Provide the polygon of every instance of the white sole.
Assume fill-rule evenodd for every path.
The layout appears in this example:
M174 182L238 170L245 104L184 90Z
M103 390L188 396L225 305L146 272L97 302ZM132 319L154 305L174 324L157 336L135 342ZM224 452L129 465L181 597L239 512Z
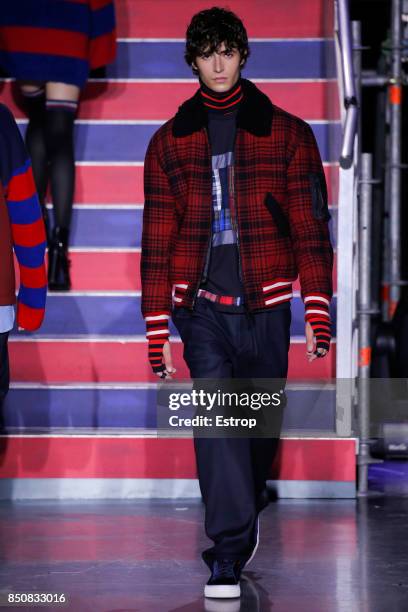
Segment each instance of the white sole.
M238 584L236 585L205 585L204 592L204 596L211 598L235 598L240 597L241 593L240 585Z
M245 568L251 562L254 557L257 550L259 544L260 530L259 520L259 516L258 514L257 523L257 538L255 546L250 557L246 563L245 564Z

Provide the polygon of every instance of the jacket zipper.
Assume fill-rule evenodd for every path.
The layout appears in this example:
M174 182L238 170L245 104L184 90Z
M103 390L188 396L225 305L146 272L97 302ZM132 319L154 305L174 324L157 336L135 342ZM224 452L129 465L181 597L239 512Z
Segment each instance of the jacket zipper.
M211 246L212 236L212 199L212 192L211 194L210 202L211 204L210 229L207 242L207 247L205 259L196 288L193 298L192 305L191 309L193 310L197 299L197 295L199 290L200 284L205 281L208 270ZM211 154L209 145L209 141L207 129L205 129L206 139L207 152L210 156L211 161ZM210 179L212 185L212 173Z
M233 178L234 200L235 203L234 208L234 217L236 237L237 242L238 260L238 266L239 278L242 284L244 303L243 305L245 310L249 312L245 293L245 288L243 276L242 263L240 247L239 231L238 222L238 192L236 188L235 170L236 164L236 143L238 132L238 127L237 129L234 144L234 155Z
M200 283L201 285L201 282L205 282L207 280L207 276L211 251L212 231L209 236L209 238L207 242L207 249L205 262L201 280Z
M238 266L239 278L242 284L243 283L242 270L241 256L240 251L240 245L238 225L237 204L236 194L235 173L235 168L233 171L232 183L233 183L232 187L234 191L234 199L235 203L233 217L235 234L236 234L237 245L238 257ZM234 164L235 166L235 159Z

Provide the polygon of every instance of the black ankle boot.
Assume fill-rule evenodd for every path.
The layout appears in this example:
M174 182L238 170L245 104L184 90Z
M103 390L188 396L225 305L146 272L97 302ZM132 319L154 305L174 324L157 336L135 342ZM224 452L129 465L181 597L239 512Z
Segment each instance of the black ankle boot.
M69 269L71 264L67 254L68 248L69 229L61 227L54 227L51 243L48 252L48 286L50 290L57 291L69 291L71 287L70 273Z

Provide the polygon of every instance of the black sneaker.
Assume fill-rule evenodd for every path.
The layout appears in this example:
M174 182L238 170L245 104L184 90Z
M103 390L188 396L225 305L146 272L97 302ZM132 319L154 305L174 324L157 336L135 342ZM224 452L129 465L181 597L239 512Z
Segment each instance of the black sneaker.
M204 593L205 597L220 598L233 598L240 597L241 593L240 586L240 562L235 560L227 559L215 559L213 564L211 577L210 578L205 586Z

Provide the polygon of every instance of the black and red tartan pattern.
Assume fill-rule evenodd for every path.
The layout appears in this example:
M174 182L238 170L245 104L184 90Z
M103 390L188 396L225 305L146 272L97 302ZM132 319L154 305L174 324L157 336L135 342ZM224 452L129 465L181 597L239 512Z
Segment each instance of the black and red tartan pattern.
M169 338L169 333L168 324L169 316L165 313L152 313L150 316L146 317L146 336L148 340L148 358L154 372L161 372L166 368L162 361L163 355L163 347L165 343Z
M316 341L316 349L322 348L329 352L331 335L331 325L329 307L329 296L319 295L306 295L304 300L305 306L305 321L309 322L313 330Z
M244 97L238 114L235 154L235 194L243 281L245 292L244 299L250 312L271 306L275 303L266 304L265 287L286 282L291 294L290 284L299 276L302 297L318 294L332 296L333 249L331 245L327 220L316 218L313 212L310 175L324 172L315 137L309 125L302 120L273 105L252 83L243 80ZM199 287L211 231L212 196L210 147L205 126L196 126L198 93L184 104L177 116L162 126L151 139L146 155L144 173L145 202L144 206L141 263L142 297L141 307L144 318L153 312L172 313L172 285L182 279L186 286L181 305L191 308ZM290 235L281 232L265 203L267 193L272 194L290 224Z

